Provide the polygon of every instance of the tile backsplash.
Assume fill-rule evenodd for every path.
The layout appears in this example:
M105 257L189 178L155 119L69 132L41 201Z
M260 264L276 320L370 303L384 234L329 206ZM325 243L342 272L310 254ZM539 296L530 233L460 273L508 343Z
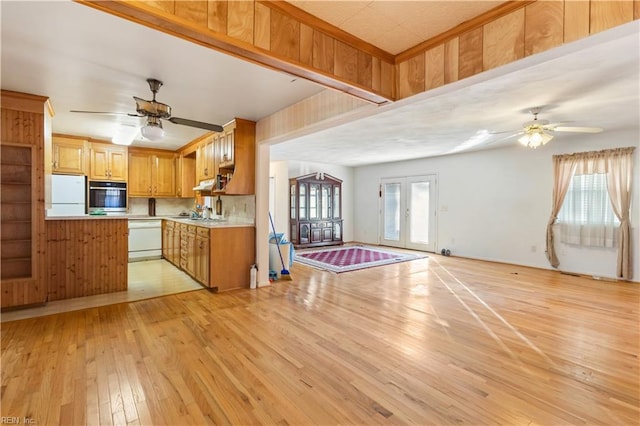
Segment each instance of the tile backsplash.
M256 206L255 203L255 196L250 195L246 196L221 196L223 216L229 220L255 223ZM191 213L195 206L195 200L192 198L156 198L156 216L175 216L184 213ZM128 213L134 215L148 215L148 198L129 198L129 202ZM203 201L204 205L211 207L215 214L215 204L217 197L203 197Z
M184 212L189 213L194 207L194 198L156 198L156 216L167 216L178 215ZM128 213L135 215L148 215L148 198L129 198L129 202Z

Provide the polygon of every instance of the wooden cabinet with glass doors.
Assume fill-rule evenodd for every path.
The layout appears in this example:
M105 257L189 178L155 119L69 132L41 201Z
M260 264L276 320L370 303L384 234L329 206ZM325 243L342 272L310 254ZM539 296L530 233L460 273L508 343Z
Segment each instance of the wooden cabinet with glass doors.
M290 197L290 239L295 248L301 248L343 244L342 234L343 221L341 213L342 181L327 174L321 173L315 173L307 175L289 179Z

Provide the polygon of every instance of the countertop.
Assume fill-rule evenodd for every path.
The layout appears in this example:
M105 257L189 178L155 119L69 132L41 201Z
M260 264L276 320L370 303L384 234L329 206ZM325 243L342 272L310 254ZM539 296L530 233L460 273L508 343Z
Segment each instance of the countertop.
M130 215L126 214L122 215L86 215L72 216L51 216L46 218L47 221L66 220L164 220L171 220L175 222L202 227L209 228L238 227L251 227L255 226L254 223L231 219L222 221L216 220L201 220L203 219L194 220L187 217L174 216L159 216L137 215Z

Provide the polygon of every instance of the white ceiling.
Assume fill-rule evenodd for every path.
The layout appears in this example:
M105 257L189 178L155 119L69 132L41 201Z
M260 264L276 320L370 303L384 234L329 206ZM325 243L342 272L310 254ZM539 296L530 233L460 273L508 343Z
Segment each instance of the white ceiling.
M139 125L142 119L69 113L71 109L134 112L133 96L151 99L146 78L153 77L165 81L156 99L172 106L174 116L223 125L234 117L258 120L322 90L320 86L282 73L266 69L69 1L43 2L16 2L0 1L2 23L1 86L5 89L49 96L56 111L52 125L54 132L110 139L119 121ZM322 158L329 162L351 166L444 154L469 149L493 148L501 145L496 135L476 147L464 146L465 142L480 131L515 130L531 118L526 112L531 106L546 105L539 118L605 128L605 132L638 126L639 90L639 21L410 98L377 108L369 108L365 117L273 146L272 159L310 160ZM395 28L403 21L406 26L436 28L441 12L468 9L474 1L406 2L389 1L307 2L298 4L305 8L325 3L324 15L335 25L358 31L339 16L329 16L337 3L346 3L369 14L368 8L389 16L389 23ZM174 149L203 134L201 130L165 122L166 138L152 146ZM421 12L424 18L413 23L390 11L413 10L408 3L422 3L435 7ZM388 51L403 50L416 43L407 33L405 44L386 48L377 39L378 46ZM380 32L377 26L370 26L369 31L353 35L373 42ZM575 135L560 134L550 143L558 143ZM150 142L139 138L133 145L150 146ZM465 17L446 23L453 27L469 17ZM404 7L389 9L391 3Z
M321 86L286 74L261 67L70 1L18 2L1 1L2 36L1 43L2 89L49 96L56 113L52 125L54 132L110 140L118 123L142 124L144 119L121 116L74 114L69 110L85 110L135 113L134 95L150 101L152 97L146 78L155 78L164 81L156 99L171 106L173 116L222 125L237 117L255 121L322 90ZM163 124L167 136L153 146L175 150L207 131L173 124L165 120ZM139 136L134 145L149 146L149 142Z
M336 164L355 166L443 155L464 151L494 148L516 143L516 137L504 139L520 130L523 124L533 118L529 111L532 107L543 106L539 119L548 119L551 123L572 122L566 126L588 126L605 128L603 135L621 130L635 129L637 135L640 124L640 20L472 77L377 109L345 124L288 140L271 147L272 160L329 159ZM556 132L551 143L601 136L589 134ZM487 133L515 130L511 133L478 137Z

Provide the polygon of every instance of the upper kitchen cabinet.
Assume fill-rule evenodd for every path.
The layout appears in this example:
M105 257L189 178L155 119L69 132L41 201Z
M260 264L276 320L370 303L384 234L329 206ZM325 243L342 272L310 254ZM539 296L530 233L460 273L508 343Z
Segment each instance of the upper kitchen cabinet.
M195 195L193 188L196 184L196 158L194 153L189 156L180 155L176 160L176 179L177 185L176 192L176 196L182 198L193 198Z
M56 135L52 139L52 171L54 174L87 175L89 146L86 139L82 139Z
M129 151L129 177L128 182L129 195L133 197L176 197L176 154L172 152L153 151L141 149L131 148Z
M45 276L45 262L46 240L45 217L47 193L46 176L51 174L51 119L53 112L47 97L2 90L0 97L1 108L0 131L0 200L3 207L0 211L1 239L0 262L1 277L0 282L1 308L43 304L47 299L47 286Z
M219 154L223 156L219 158L218 172L222 181L220 189L214 192L229 195L252 195L255 191L255 130L256 126L255 122L236 118L224 127L224 132L219 135Z
M127 181L128 172L127 163L127 147L103 143L91 143L90 178L96 180L121 181Z
M206 138L200 142L197 148L196 165L196 173L198 181L205 180L215 179L217 174L216 151L215 139L218 135L211 134L206 136Z

